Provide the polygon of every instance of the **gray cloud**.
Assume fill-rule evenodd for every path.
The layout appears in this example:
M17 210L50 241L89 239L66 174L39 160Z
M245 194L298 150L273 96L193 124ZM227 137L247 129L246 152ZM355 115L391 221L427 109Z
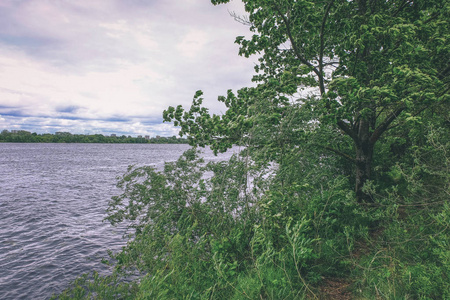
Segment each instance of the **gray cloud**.
M0 6L0 129L24 129L39 132L69 131L74 132L111 132L115 130L128 134L172 134L178 131L169 124L162 124L161 115L163 110L171 105L189 106L195 91L199 89L204 90L208 105L216 114L225 108L215 101L218 95L225 94L228 88L237 89L251 84L253 61L238 56L238 46L233 43L236 36L248 34L248 28L234 21L229 15L228 10L241 10L239 2L214 7L206 0L163 0L145 1L139 0L65 1L23 0L19 1L1 1Z

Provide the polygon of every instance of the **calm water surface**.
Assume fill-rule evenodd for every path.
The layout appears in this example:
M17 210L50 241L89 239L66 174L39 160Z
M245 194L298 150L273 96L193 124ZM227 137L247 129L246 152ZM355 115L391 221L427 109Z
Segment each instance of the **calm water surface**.
M100 263L102 257L107 257L106 249L118 250L126 243L122 238L125 228L116 228L102 221L105 216L105 210L111 197L121 192L115 187L116 177L122 175L130 164L162 166L164 161L174 161L190 146L186 145L119 144L0 144L0 299L47 299L54 293L60 292L79 275L93 269L107 271L106 266ZM210 151L204 154L206 159L215 160Z

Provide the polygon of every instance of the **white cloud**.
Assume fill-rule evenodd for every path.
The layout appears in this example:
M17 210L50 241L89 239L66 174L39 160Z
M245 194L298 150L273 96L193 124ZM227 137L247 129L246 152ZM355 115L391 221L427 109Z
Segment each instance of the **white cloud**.
M24 0L19 2L12 1L0 7L6 17L0 20L0 114L3 118L0 123L5 128L29 127L25 130L40 132L61 130L79 132L98 132L115 130L132 134L162 133L171 134L177 131L169 124L161 124L161 112L170 105L189 105L196 90L203 89L211 101L205 101L215 113L224 108L215 102L217 95L224 94L228 88L236 89L250 84L253 68L253 61L237 56L238 46L233 44L235 36L247 33L247 28L235 22L229 15L227 10L243 9L235 2L228 6L213 6L204 0L177 1L173 0L137 1L124 2L120 0L55 2L40 0Z
M205 46L209 38L206 32L199 30L195 29L190 31L186 34L185 34L181 42L176 46L180 56L184 57L191 58L199 57L199 55L203 54Z

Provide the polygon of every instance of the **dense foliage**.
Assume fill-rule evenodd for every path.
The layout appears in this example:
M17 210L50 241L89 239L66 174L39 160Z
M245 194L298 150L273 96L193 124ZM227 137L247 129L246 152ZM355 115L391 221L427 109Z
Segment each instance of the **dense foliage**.
M181 106L165 110L165 120L172 120L181 127L181 133L190 136L193 144L209 145L222 152L251 134L255 135L255 128L263 127L257 146L263 147L272 142L272 137L284 130L291 132L290 136L282 135L286 140L276 139L275 153L287 144L290 149L302 143L302 138L309 139L311 122L319 122L318 130L326 129L331 139L320 140L318 144L353 161L355 191L359 202L372 202L371 195L363 191L364 184L371 179L376 146L380 139L391 133L391 129L399 126L404 127L419 119L424 110L436 108L449 100L450 48L446 40L449 34L449 1L386 1L370 0L348 1L327 1L254 0L244 1L249 17L246 21L254 35L248 40L239 36L236 41L241 45L240 55L260 54L259 64L255 68L258 74L254 76L257 87L240 89L236 95L229 90L227 96L218 98L229 108L223 116L210 116L206 108L202 108L201 91L196 94L191 109L185 112ZM307 107L314 112L296 119L290 111L298 111L297 107ZM230 2L227 0L217 0L212 3ZM346 144L343 150L339 149L342 143Z
M202 91L196 92L191 109L168 107L163 117L178 126L193 146L209 146L217 152L223 152L235 145L242 145L241 152L226 162L205 163L194 148L183 154L178 161L165 164L164 171L148 167L131 168L118 181L123 193L113 198L109 204L107 220L113 224L124 222L129 225L131 239L121 252L111 255L112 276L81 277L58 298L194 299L450 299L450 204L449 71L449 27L450 5L447 1L382 1L372 0L342 1L244 0L249 17L236 17L255 33L251 39L237 38L242 55L260 54L260 64L256 66L255 87L241 89L218 98L229 108L222 116L212 115L202 105Z
M26 131L11 132L7 130L3 130L0 134L0 142L27 143L143 143L166 144L176 144L187 143L187 139L174 136L170 137L155 137L149 138L125 136L126 135L118 136L113 135L111 136L107 136L100 134L93 134L89 135L79 134L73 134L65 132L54 134L39 134Z

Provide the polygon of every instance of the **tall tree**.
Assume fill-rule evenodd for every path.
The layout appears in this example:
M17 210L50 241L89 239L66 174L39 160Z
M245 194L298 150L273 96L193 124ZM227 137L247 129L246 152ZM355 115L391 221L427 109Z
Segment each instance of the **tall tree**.
M269 0L243 0L248 17L234 17L249 26L254 35L249 39L237 37L236 42L241 45L239 54L247 57L254 54L260 55L254 79L258 84L255 88L244 88L236 94L229 91L226 97L218 97L229 109L223 116L212 115L202 106L201 92L197 92L190 110L185 112L180 105L176 108L170 107L164 113L165 120L181 126L181 134L189 135L192 144L211 145L215 150L223 151L246 136L258 126L263 140L273 138L274 128L279 131L286 118L298 125L290 127L294 136L312 126L334 128L334 134L350 137L354 153L346 153L323 143L322 147L353 161L355 168L355 192L359 202L372 202L371 198L363 189L364 185L371 177L375 144L394 127L405 125L408 120L420 117L423 111L435 105L448 104L450 83L450 54L449 38L450 3L446 0L349 0L345 1ZM314 113L303 113L294 118L295 112L306 108ZM213 4L226 3L230 0L211 0ZM297 143L301 143L299 139L292 138ZM275 144L267 141L266 146Z

